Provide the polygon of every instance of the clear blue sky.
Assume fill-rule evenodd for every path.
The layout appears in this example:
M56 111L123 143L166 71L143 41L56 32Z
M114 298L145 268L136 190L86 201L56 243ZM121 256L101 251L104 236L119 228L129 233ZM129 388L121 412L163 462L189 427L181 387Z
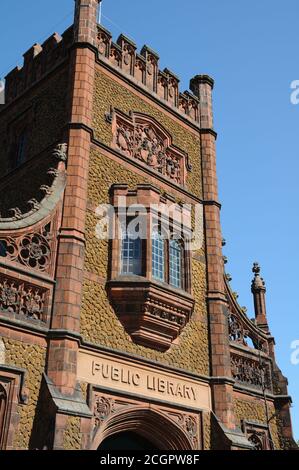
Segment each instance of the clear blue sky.
M121 32L134 39L140 48L145 43L158 52L161 58L160 65L172 69L181 79L181 90L187 89L192 75L205 73L211 75L216 81L214 97L215 107L215 127L218 133L218 170L222 216L223 235L228 240L225 252L229 259L228 270L233 277L232 286L239 294L240 303L247 306L249 317L253 316L250 288L252 261L259 260L267 285L267 297L268 315L272 332L276 338L276 354L280 366L289 379L289 389L294 401L292 416L295 435L299 440L299 367L291 364L291 342L299 339L299 323L298 272L299 266L298 235L299 225L298 212L299 186L298 139L299 105L295 106L290 103L290 83L299 78L298 46L299 42L299 0L210 0L153 0L149 2L137 0L103 0L103 25L112 32L115 39ZM62 32L72 21L73 0L0 0L0 77L21 62L22 54L35 42L41 42L54 31Z

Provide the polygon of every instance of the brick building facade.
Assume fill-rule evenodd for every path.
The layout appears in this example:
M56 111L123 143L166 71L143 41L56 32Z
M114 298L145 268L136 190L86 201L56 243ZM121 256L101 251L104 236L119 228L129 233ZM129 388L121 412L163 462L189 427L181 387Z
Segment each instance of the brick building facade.
M197 75L190 82L190 92L179 93L179 79L169 69L159 70L159 56L145 45L139 54L134 43L122 34L114 44L110 33L97 23L98 0L76 0L74 25L61 35L54 34L41 45L36 44L24 54L24 66L15 69L6 77L5 104L0 106L0 276L0 449L108 449L112 447L174 449L289 449L294 447L287 384L275 361L274 344L267 321L264 284L258 264L254 265L252 287L256 319L250 320L238 303L225 272L217 184L212 102L213 79L205 75ZM144 237L133 237L128 227L138 217L146 228ZM103 237L103 222L112 208L108 236L112 225L113 236ZM170 209L168 236L164 236L165 215Z

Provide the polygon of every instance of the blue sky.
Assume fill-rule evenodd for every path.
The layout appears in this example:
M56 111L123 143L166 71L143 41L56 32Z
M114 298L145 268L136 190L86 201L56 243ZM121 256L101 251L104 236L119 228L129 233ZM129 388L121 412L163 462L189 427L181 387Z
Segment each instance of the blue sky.
M295 434L299 440L299 365L291 365L291 343L299 338L299 300L297 294L299 290L298 217L299 186L298 139L299 106L290 103L290 85L293 80L299 80L298 54L299 34L298 22L299 12L299 0L215 0L211 3L204 0L152 0L148 2L137 0L104 0L102 22L113 34L114 40L122 32L133 39L141 49L144 43L160 53L160 68L168 67L181 78L181 91L188 89L190 78L196 74L209 74L217 81L214 94L215 127L219 135L217 146L220 199L223 205L222 214L223 236L228 240L224 252L229 260L227 269L233 277L232 286L239 294L240 303L247 306L249 316L253 317L252 298L250 288L252 263L256 260L260 262L267 287L268 319L277 344L276 351L278 363L289 380L289 391L294 400L292 415ZM41 42L54 31L62 32L72 21L74 0L14 0L0 1L0 78L16 65L22 63L22 54L35 42Z

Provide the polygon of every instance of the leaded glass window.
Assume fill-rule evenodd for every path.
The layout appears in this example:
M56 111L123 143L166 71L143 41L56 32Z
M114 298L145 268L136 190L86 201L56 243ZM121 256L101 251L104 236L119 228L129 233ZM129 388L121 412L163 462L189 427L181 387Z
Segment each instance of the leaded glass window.
M127 275L131 274L136 275L142 275L142 250L141 239L134 234L130 234L127 228L122 232L122 239L121 262L121 274Z
M165 281L165 242L161 234L158 230L153 231L152 246L152 274L154 279L161 281Z
M169 243L169 284L175 287L180 288L182 287L182 247L181 243L177 240L172 239Z

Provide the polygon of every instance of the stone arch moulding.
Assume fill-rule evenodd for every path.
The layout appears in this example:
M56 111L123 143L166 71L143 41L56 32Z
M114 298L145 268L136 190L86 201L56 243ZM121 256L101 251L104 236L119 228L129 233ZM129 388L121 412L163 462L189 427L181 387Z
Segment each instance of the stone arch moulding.
M3 365L0 365L0 427L1 425L0 434L0 450L13 450L13 440L18 428L20 416L19 411L19 405L28 405L28 390L25 386L26 371L25 370Z
M185 185L187 177L187 172L192 170L187 153L175 146L171 135L156 119L143 113L135 112L131 111L128 115L115 108L111 108L110 113L106 113L106 121L112 124L112 134L113 132L112 148L132 159L144 165L165 178L181 186Z
M187 432L180 426L158 409L154 409L149 406L135 406L133 407L128 407L110 415L108 419L104 421L95 433L94 438L91 444L91 450L97 450L105 439L111 436L124 432L131 431L136 433L148 440L160 450L190 450L194 449L194 445ZM165 431L167 428L167 434Z
M51 154L51 164L43 176L43 180L47 183L40 186L36 193L32 195L31 199L23 202L27 208L24 213L19 207L6 207L3 214L0 213L0 231L7 232L13 232L17 230L21 230L40 223L44 220L51 214L55 212L58 205L62 202L67 178L66 170L67 156L67 144L58 144ZM29 172L33 174L39 171L37 165L38 161L35 161L35 167L29 167L33 163L29 160L25 165ZM18 187L18 172L9 179L9 187ZM0 192L6 190L7 180L0 181Z

